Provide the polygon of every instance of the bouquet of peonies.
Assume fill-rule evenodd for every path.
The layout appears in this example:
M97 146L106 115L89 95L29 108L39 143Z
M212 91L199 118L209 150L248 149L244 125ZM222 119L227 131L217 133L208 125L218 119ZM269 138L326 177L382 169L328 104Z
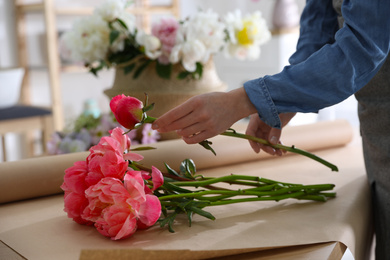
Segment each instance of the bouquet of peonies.
M72 29L64 34L60 40L63 44L62 56L77 62L83 62L95 75L100 69L113 67L122 68L125 73L134 72L135 79L148 66L154 64L157 74L163 78L171 78L172 65L180 63L184 68L178 77L183 78L190 76L197 78L201 77L203 65L209 60L211 56L221 51L225 53L227 57L235 57L239 59L257 59L260 54L260 46L270 39L271 34L267 27L266 22L258 11L243 17L238 10L223 17L212 11L201 11L192 16L180 21L174 18L163 18L160 22L153 24L150 35L136 26L136 18L126 10L128 6L127 1L121 0L107 0L96 8L92 16L86 17L75 22Z
M65 193L64 198L65 210L69 217L79 224L94 225L101 234L114 240L121 239L131 236L137 229L144 229L159 222L161 227L168 226L169 231L174 232L173 227L175 219L179 214L186 214L191 225L193 213L211 219L216 218L203 208L214 206L253 201L280 200L291 198L302 200L324 201L335 196L334 192L326 192L333 189L333 184L308 185L285 183L254 176L236 175L229 175L217 178L197 175L195 164L191 159L186 159L181 163L179 173L167 165L164 173L155 167L148 168L142 165L143 156L133 152L137 150L153 149L149 147L131 148L131 141L122 128L117 127L110 131L110 136L102 137L99 143L90 149L90 153L85 161L79 161L65 171L64 181L61 187ZM145 113L154 107L148 104L146 98L145 105L139 100L128 96L120 95L113 98L110 103L111 109L119 123L129 129L137 128L146 123L156 120ZM298 153L311 158L333 169L337 171L337 167L314 155L296 148L279 145L276 148ZM223 134L229 136L248 139L271 145L264 140L241 134L231 130ZM229 184L233 187L238 184L238 189L219 187L220 183ZM206 142L205 148L211 149L211 142Z

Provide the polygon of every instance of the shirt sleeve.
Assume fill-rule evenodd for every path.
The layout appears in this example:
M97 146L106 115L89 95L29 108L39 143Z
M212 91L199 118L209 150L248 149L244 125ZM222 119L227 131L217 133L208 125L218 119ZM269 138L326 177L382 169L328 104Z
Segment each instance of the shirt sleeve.
M375 0L371 1L364 0L344 1L342 8L343 17L345 21L343 27L338 30L337 14L333 9L332 0L308 0L301 18L301 32L296 51L290 59L291 65L285 67L282 72L271 76L267 76L249 81L244 84L245 91L257 110L261 119L270 126L280 128L281 124L278 114L286 112L316 112L320 109L336 104L347 98L366 85L382 66L389 52L390 44L390 19L388 19L388 10L390 10L390 1Z

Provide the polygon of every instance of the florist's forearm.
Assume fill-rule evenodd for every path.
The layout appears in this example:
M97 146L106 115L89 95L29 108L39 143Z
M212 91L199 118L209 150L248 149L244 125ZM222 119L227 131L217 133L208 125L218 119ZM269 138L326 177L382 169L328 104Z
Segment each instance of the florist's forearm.
M239 88L231 91L227 93L230 97L229 99L231 103L225 105L233 106L233 111L237 112L236 113L234 118L236 122L237 121L241 119L249 116L257 112L256 108L252 103L249 98L243 86Z

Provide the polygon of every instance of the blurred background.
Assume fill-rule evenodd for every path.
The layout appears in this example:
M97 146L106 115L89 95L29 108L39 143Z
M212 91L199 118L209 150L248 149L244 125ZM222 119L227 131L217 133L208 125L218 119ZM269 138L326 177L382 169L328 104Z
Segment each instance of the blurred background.
M200 10L211 9L222 14L239 9L244 14L256 10L260 10L265 18L272 33L272 39L262 46L260 59L253 61L240 61L225 58L222 54L217 54L214 60L219 77L227 84L229 90L242 86L245 81L267 75L277 73L287 65L289 56L294 52L299 34L299 17L304 7L305 0L181 0L174 1L165 0L135 0L135 5L141 6L145 1L151 6L171 6L173 2L177 4L175 13L169 14L150 14L146 20L140 16L140 23L150 24L167 15L177 15L184 18ZM23 13L24 24L23 37L26 51L20 48L20 38L17 33L18 22L15 7L16 0L0 0L0 70L20 66L20 59L25 58L27 62L26 72L30 92L28 98L30 103L37 106L50 107L53 103L51 80L49 75L48 50L53 47L53 42L48 41L46 37L47 23L45 13L33 8ZM86 105L91 104L101 112L107 112L109 108L109 99L103 94L104 90L111 87L114 79L114 69L102 71L98 77L94 76L81 66L68 66L67 61L60 60L60 66L55 74L60 98L59 103L63 112L63 127L70 125L85 109ZM70 29L73 22L83 15L83 10L89 10L103 1L99 0L53 0L54 8L59 11L55 16L55 24L51 24L55 29L58 37L64 32ZM354 126L358 126L355 97L351 97L338 105L325 109L317 114L302 114L293 119L292 125L311 123L322 120L346 119ZM7 146L0 153L7 153L7 161L17 160L27 156L20 146L22 137L16 134L10 133L3 136L2 142ZM7 88L7 82L0 80L0 88ZM23 4L35 4L36 0L24 0ZM57 51L61 48L60 44L54 43ZM76 11L71 14L65 12L70 9ZM37 134L36 139L43 138Z

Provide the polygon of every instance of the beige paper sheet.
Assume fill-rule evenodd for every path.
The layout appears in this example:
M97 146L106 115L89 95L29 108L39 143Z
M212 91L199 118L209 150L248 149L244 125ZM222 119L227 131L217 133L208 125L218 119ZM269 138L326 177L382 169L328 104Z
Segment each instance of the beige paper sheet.
M63 180L64 170L72 165L76 161L84 160L88 156L88 152L78 153L29 159L13 162L0 163L0 204L8 202L61 193L60 186ZM199 145L187 145L181 140L166 141L153 144L156 150L140 152L146 158L141 162L148 166L153 165L165 171L164 162L177 170L181 161L188 158L193 159L198 169L206 169L226 165L269 158L273 158L265 153L256 154L251 149L247 140L223 136L218 136L209 140L213 141L213 147L217 154L217 157ZM315 151L344 145L351 141L353 134L352 128L347 121L340 120L300 126L286 127L284 131L282 140L285 145L294 145L298 148L310 151ZM240 124L233 127L240 132L245 132L245 125Z
M100 235L94 228L79 225L68 219L63 211L63 195L58 195L38 199L0 205L0 240L28 259L78 259L83 250L103 250L107 253L123 250L139 249L148 250L171 250L172 255L177 255L176 250L209 250L214 251L230 249L245 249L279 247L338 241L346 245L352 252L357 260L364 259L369 247L368 242L371 238L370 219L370 198L360 146L349 146L319 151L318 155L329 160L339 166L340 172L332 172L318 164L297 156L288 156L275 160L255 161L203 170L198 173L206 175L217 176L233 173L256 175L281 181L309 184L324 183L336 183L337 198L324 203L305 201L289 200L278 202L257 202L215 207L208 210L217 217L214 222L196 215L190 228L184 216L178 218L173 234L156 226L144 231L139 231L131 238L121 241L112 241Z
M198 173L211 176L219 176L231 173L255 175L282 181L307 184L328 183L336 183L337 198L324 203L305 201L289 200L278 202L256 202L214 207L208 210L217 217L214 222L196 215L190 228L184 216L178 218L173 234L157 226L138 232L131 238L114 242L100 235L94 228L79 225L68 219L63 211L63 195L58 195L0 205L0 240L23 256L29 259L78 259L84 250L102 250L106 253L124 250L131 254L132 250L171 250L173 258L178 250L207 250L218 253L222 250L243 250L262 249L338 241L346 245L352 252L357 260L365 259L371 237L370 216L370 199L360 144L341 146L351 139L352 129L343 122L330 122L325 124L303 127L293 127L284 136L285 143L309 150L316 149L316 154L339 166L340 172L332 172L326 167L301 156L287 156L273 160L256 160L258 155L249 161L235 161L245 152L249 158L252 154L245 140L236 141L227 137L216 138L214 143L218 156L214 157L196 146L189 146L180 141L161 142L154 158L158 163L163 159L170 160L174 163L188 157L194 158L199 168L205 168ZM52 165L51 159L43 158L39 165L46 164L51 166L44 170L50 171L53 176L62 175L54 170L69 166L70 160L79 158L76 156ZM321 150L317 147L309 146L321 142L339 147ZM35 174L34 163L28 168L30 175ZM225 160L229 153L230 160ZM343 140L336 143L334 139ZM209 161L210 156L215 160Z

